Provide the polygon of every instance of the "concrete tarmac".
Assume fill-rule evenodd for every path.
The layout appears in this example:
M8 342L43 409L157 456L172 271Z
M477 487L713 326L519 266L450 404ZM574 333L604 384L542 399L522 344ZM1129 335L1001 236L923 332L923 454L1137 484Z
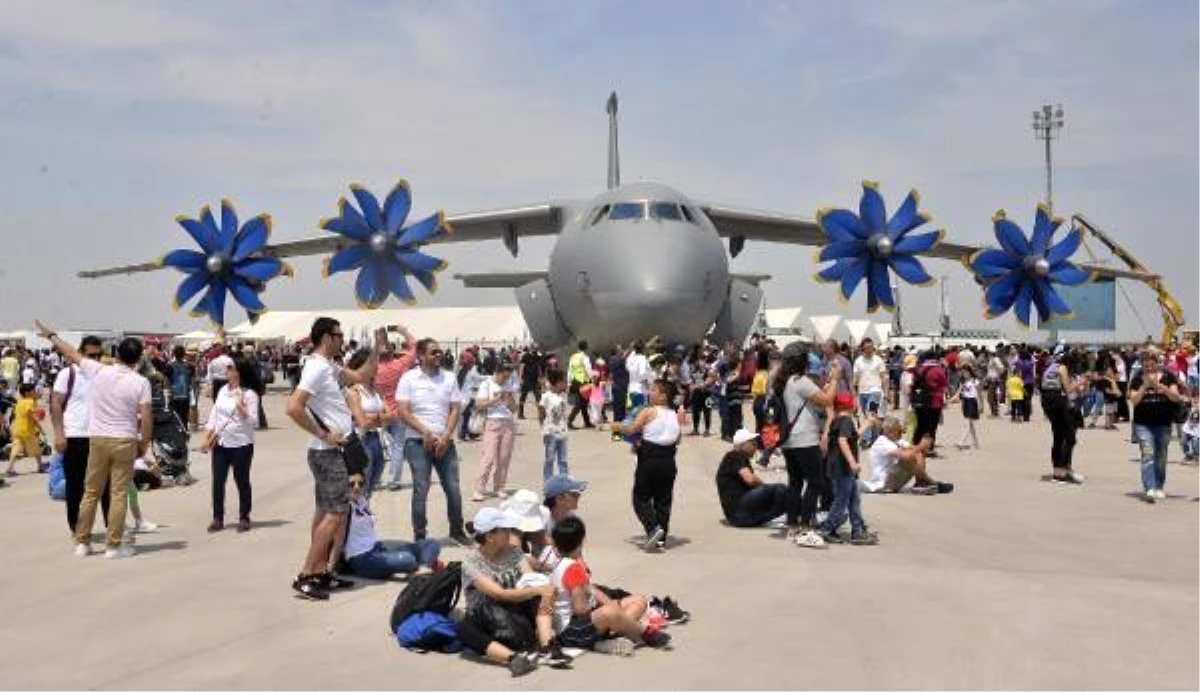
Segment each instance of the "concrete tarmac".
M401 582L367 582L322 604L296 599L289 585L306 550L313 500L302 435L282 414L283 395L266 397L272 428L259 434L252 471L255 530L205 533L211 510L208 457L192 453L197 485L142 493L142 507L161 530L138 538L134 559L74 558L62 503L47 499L45 476L27 475L31 462L0 496L4 586L0 594L1 688L243 689L600 689L881 688L1194 689L1198 688L1198 515L1196 466L1181 466L1178 444L1172 444L1166 500L1151 506L1139 500L1139 469L1127 431L1081 430L1075 468L1088 477L1083 487L1065 487L1039 480L1048 473L1049 428L1036 413L1029 425L983 419L981 451L954 451L962 419L951 411L941 434L946 457L932 462L933 475L956 483L955 493L942 496L865 496L863 512L882 538L879 547L798 548L767 529L737 530L723 526L712 476L726 445L713 438L686 438L679 452L672 546L663 554L644 554L630 543L640 532L630 507L633 460L627 448L594 431L573 432L569 440L572 475L592 483L580 507L590 530L584 551L598 581L638 592L674 596L693 616L691 623L671 628L676 644L672 651L640 650L627 660L586 653L570 672L542 669L514 682L504 668L454 656L412 654L398 647L386 624ZM541 436L533 420L522 422L509 485L541 488ZM382 538L410 538L410 490L376 494ZM460 445L466 514L474 514L469 487L478 468L479 445ZM430 494L431 533L445 535L443 491L436 484ZM231 479L227 493L228 516L236 516L236 490ZM785 482L782 469L766 472L768 482ZM444 559L458 559L463 551L447 547Z

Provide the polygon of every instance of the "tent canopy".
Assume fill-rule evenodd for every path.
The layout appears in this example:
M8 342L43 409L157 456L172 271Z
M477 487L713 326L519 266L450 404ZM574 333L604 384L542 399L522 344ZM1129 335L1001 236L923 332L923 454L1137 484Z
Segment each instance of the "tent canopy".
M255 325L246 321L228 330L226 336L237 339L258 340L281 339L296 342L307 337L314 320L321 316L331 317L339 322L344 332L352 338L363 340L376 328L403 324L417 338L429 337L448 344L459 343L510 343L528 341L528 334L523 317L516 306L497 307L460 307L381 310L273 311L261 316Z

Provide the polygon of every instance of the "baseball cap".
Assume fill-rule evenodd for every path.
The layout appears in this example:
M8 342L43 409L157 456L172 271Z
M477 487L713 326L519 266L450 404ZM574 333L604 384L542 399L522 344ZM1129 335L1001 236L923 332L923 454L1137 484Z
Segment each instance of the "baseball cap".
M500 505L500 510L517 517L517 529L524 533L537 532L545 529L545 523L541 511L542 507L540 499L536 493L530 490L524 489L518 491Z
M759 436L742 427L733 435L733 445L740 445L755 439Z
M490 507L484 507L476 514L473 523L476 534L484 534L500 528L513 529L518 529L519 519L509 512Z
M589 485L585 482L576 480L568 476L559 475L552 477L545 482L543 493L546 499L552 499L565 494L574 493L583 493Z
M855 407L855 401L853 396L847 392L837 393L834 399L834 405L836 409L843 410L853 410Z

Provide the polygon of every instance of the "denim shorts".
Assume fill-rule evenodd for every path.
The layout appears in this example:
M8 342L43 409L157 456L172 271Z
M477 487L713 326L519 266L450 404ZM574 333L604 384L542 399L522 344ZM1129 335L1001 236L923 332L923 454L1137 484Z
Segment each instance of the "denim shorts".
M343 514L347 512L351 498L348 473L340 450L336 449L321 450L308 449L308 464L314 479L315 507L317 512Z

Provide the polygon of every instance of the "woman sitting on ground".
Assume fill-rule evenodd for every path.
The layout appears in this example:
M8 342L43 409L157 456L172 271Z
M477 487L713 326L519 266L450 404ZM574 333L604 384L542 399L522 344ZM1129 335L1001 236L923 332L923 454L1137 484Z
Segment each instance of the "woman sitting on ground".
M347 533L344 545L344 554L351 573L357 576L369 579L385 580L396 574L410 574L423 568L439 572L443 564L438 560L441 545L435 540L419 540L413 543L395 542L383 543L378 538L376 530L376 518L371 509L364 488L364 478L360 473L350 476L351 500Z
M531 581L525 576L533 573L523 552L513 544L513 534L521 523L515 515L485 506L467 527L478 546L462 563L462 579L466 613L458 625L460 638L466 647L490 660L507 665L515 678L536 670L543 657L553 666L568 666L570 661L556 644L552 644L554 588L545 577L540 575L541 584L522 587L518 583Z

